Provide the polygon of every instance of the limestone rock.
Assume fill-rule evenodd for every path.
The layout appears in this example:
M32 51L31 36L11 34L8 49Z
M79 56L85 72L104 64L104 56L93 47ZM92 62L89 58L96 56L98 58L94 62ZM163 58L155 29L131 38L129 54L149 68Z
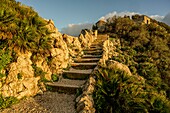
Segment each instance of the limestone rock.
M79 38L80 44L81 42L82 47L89 47L96 38L97 33L95 33L90 30L82 30L81 33L78 38Z
M93 77L89 77L88 81L87 82L83 88L83 93L85 94L89 94L89 95L93 94L95 88L95 84L96 82L94 78Z
M17 97L19 99L26 96L31 96L35 95L38 91L39 89L37 84L38 84L39 77L37 78L34 77L34 73L33 69L31 65L32 63L30 59L30 58L32 54L29 52L28 52L24 54L19 54L18 59L17 57L17 62L14 62L10 64L9 69L9 73L5 80L5 85L4 83L0 90L2 93L2 94L4 97L11 96Z
M82 46L83 47L87 47L87 42L88 44L87 39L86 41L83 34L79 34L81 35L78 37L80 42Z
M51 44L52 48L50 50L50 56L52 57L51 60L49 68L50 68L51 72L52 73L56 73L63 68L66 68L70 58L69 56L69 52L67 44L63 39L62 35L59 31L58 33L58 29L56 27L55 29L54 22L51 21L53 20L49 20L48 23L47 28L54 33L50 34L50 36L52 39L52 46ZM49 76L48 77L49 79Z
M84 86L83 91L83 93L79 96L76 98L76 107L77 105L76 111L79 113L95 113L94 102L92 95L94 90L94 88L96 81L94 78L95 77L90 76L88 80Z
M63 38L66 43L68 47L69 53L72 57L74 57L78 56L81 52L82 51L81 44L78 39L79 38L75 37L64 34L63 37Z
M101 61L99 61L101 65L107 66L106 65L106 63L105 62L114 56L118 56L119 54L120 53L116 52L116 48L120 47L120 40L115 40L109 41L111 40L106 40L103 44L103 50L102 59L99 60Z
M106 64L109 69L114 69L112 70L117 69L118 69L123 71L127 73L128 75L132 75L128 67L128 66L125 65L116 61L112 60L111 60L106 63Z
M92 97L93 96L91 96L86 95L82 97L77 104L77 106L76 110L78 113L83 111L86 112L84 111L89 112L94 111L93 104L95 103L91 100L93 100Z
M35 77L37 78L30 78L32 79L28 78L27 78L22 81L23 87L24 85L25 90L18 94L17 97L19 99L20 99L25 96L27 96L27 97L36 95L39 90L38 83L38 79L39 81L40 77Z
M29 78L34 77L34 71L31 65L32 64L32 60L31 62L30 58L32 54L31 53L27 53L25 54L21 54L19 57L18 55L17 62L11 63L12 64L8 67L10 67L8 77L7 75L6 84L7 84L14 81L18 81L18 77L16 76L20 73L24 78Z

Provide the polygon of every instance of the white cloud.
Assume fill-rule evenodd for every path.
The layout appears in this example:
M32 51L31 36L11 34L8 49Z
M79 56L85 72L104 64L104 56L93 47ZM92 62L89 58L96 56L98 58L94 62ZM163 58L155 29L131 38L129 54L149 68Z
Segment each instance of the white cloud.
M111 17L115 16L119 16L122 17L126 15L127 16L131 16L136 14L140 14L136 12L127 12L129 11L122 12L118 12L114 11L114 12L109 13L104 16L103 16L98 20L103 19L101 20L106 20Z
M139 14L140 16L140 13L136 12L130 12L126 11L122 12L118 12L114 11L114 12L109 13L104 16L103 16L98 20L103 19L101 20L106 20L111 17L115 16L119 16L122 17L126 15L126 16L130 16L131 18L132 15ZM165 16L155 15L146 15L158 21L163 21L164 17ZM141 15L142 15L142 14L141 13Z
M156 20L159 21L163 21L164 17L165 16L155 15L151 15L148 17L152 17L151 18Z
M82 29L92 29L93 24L91 23L81 23L77 24L69 24L66 28L62 28L61 30L61 34L62 33L74 36L78 36L80 33Z

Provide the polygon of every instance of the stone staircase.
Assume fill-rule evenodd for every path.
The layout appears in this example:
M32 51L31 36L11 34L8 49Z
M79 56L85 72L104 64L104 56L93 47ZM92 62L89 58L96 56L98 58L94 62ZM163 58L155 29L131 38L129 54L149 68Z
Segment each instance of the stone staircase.
M45 85L47 85L52 87L53 91L57 91L57 92L68 96L75 95L76 98L73 100L75 103L75 109L76 113L95 113L94 103L92 95L94 90L95 84L95 78L93 75L97 69L97 65L99 61L102 56L103 47L103 43L107 38L107 36L105 35L100 35L93 43L89 48L84 49L84 55L80 57L76 58L73 58L74 62L70 64L70 68L63 71L60 78L58 82L50 82ZM64 99L66 100L62 100L66 103L70 102L70 100L68 99ZM69 110L70 109L67 109L67 113ZM62 97L58 97L56 98L60 98ZM59 109L58 107L55 109ZM69 105L70 104L66 105L69 106ZM75 94L77 93L78 95ZM56 103L59 104L61 103Z
M76 93L76 90L82 88L82 87L85 83L87 79L88 79L90 75L93 71L96 66L102 55L102 46L101 46L97 44L92 44L89 48L84 50L84 55L82 57L78 58L73 58L74 62L70 64L72 66L67 70L63 70L62 75L60 78L61 79L57 82L54 82L46 83L46 85L53 87L54 90L57 91L64 93Z

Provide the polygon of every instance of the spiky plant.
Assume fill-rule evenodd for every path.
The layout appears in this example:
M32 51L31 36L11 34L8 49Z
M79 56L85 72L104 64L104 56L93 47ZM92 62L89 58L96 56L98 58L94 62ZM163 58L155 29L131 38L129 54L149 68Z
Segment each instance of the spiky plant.
M144 113L155 112L159 112L166 113L170 112L170 101L165 97L167 96L163 93L158 93L156 89L152 86L148 85L142 77L135 76L131 76L124 72L125 71L117 70L113 70L105 68L101 68L97 74L97 80L96 89L94 94L95 106L97 110L98 113L122 113L126 112L127 113L134 113L139 112Z

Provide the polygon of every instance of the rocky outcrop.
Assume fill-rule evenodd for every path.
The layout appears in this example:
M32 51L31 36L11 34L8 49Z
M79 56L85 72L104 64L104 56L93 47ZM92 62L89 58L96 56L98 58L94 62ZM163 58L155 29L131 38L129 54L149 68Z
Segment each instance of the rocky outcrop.
M69 36L65 34L63 34L63 38L67 45L69 51L69 55L72 57L75 57L82 54L82 49L80 41L79 42L78 37Z
M39 90L38 83L38 79L39 81L40 77L34 77L34 71L31 65L32 65L32 60L31 62L30 58L32 54L29 52L25 53L27 54L22 54L18 56L17 61L18 62L14 62L9 65L8 76L4 78L3 79L4 84L2 86L0 90L3 96L7 97L10 96L14 96L18 98L19 99L25 96L31 96L36 95Z
M66 68L69 61L69 52L68 47L66 43L63 39L62 35L60 32L59 33L57 28L55 28L53 21L49 20L48 24L47 26L49 30L53 32L51 35L52 41L52 46L51 44L52 48L50 50L50 54L51 58L49 59L50 61L50 65L49 65L52 72L53 73L57 73L60 69L65 68Z
M86 48L90 46L92 43L97 37L96 34L97 34L96 30L95 32L93 32L89 30L82 30L82 31L78 38L79 38L80 44L81 42L82 47Z
M17 60L8 65L6 69L2 70L1 74L6 74L7 76L0 78L0 94L5 97L12 96L16 97L19 99L23 97L32 96L33 96L40 92L45 91L44 83L40 80L42 79L51 80L51 75L59 73L62 69L67 67L70 62L72 62L72 57L76 57L79 55L83 54L82 49L91 45L91 43L95 40L97 36L97 32L93 32L89 30L83 30L79 37L74 37L66 35L61 34L58 30L59 29L55 28L54 23L52 20L46 20L48 24L48 25L45 26L53 33L49 36L52 38L51 43L51 49L49 49L49 53L45 55L41 55L40 53L36 54L33 54L30 50L25 53L18 53L17 56ZM39 73L35 72L35 66L40 72L41 70L41 73ZM41 75L43 72L43 76Z
M129 68L127 68L129 67L119 62L112 60L108 60L106 63L108 69L115 70L119 70L123 71L128 75L132 75Z

